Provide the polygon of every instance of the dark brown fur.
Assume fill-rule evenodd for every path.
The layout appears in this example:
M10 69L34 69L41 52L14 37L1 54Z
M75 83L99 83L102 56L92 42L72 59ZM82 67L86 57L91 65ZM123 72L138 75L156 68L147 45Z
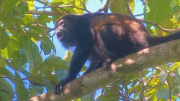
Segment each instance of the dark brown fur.
M110 64L116 60L116 59L124 57L128 55L139 51L145 48L173 40L180 39L180 35L178 31L177 33L164 37L151 37L146 29L143 24L136 19L126 15L118 14L86 14L84 15L67 15L59 19L56 24L56 34L59 39L62 43L63 45L67 47L76 46L76 48L71 61L67 78L66 78L60 82L58 84L55 89L55 94L60 94L63 90L63 86L67 83L76 78L77 75L88 58L92 61L88 69L85 73L85 74L90 72L98 68L103 67L106 69L104 70L109 70L110 66Z

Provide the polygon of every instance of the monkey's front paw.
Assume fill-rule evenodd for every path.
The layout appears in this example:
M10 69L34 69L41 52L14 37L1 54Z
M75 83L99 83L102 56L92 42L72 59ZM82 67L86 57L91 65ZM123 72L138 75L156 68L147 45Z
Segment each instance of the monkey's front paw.
M108 62L104 62L103 65L104 70L106 71L110 70L111 66L112 65Z
M64 79L58 83L55 87L54 91L56 92L54 93L59 95L63 92L63 88L66 83L65 81L67 80Z

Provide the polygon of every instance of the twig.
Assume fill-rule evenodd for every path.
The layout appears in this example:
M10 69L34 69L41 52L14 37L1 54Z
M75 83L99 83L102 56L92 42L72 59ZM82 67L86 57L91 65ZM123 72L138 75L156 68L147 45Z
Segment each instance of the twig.
M140 16L145 15L143 13L141 14L133 15L136 16Z
M108 10L109 0L107 0L103 7L99 9L96 13L100 13L101 11L105 11L105 13L109 13L107 12Z
M38 1L40 3L41 3L47 6L52 7L51 4L50 6L48 2L46 2L39 0L35 0Z
M156 23L148 21L146 21L142 19L138 19L139 21L150 24L156 26L160 29L166 32L173 33L171 32L175 32L179 30L180 30L180 27L176 29L166 29L162 27Z
M94 101L98 99L101 95L103 95L104 92L106 92L102 89L100 94L94 99Z
M171 87L169 79L170 74L169 73L170 72L167 72L168 74L167 78L167 82L169 89L169 101L171 101Z
M144 95L144 91L146 87L144 84L142 77L142 73L140 71L140 79L138 79L138 78L135 74L131 74L135 76L134 77L139 81L140 84L141 82L142 88L140 101L143 101Z
M46 26L44 26L37 21L34 15L33 16L33 17L38 26L49 29L52 29Z
M81 2L83 1L79 1L82 3L84 10L88 12L89 13L94 13L90 11L86 8L85 4L85 1Z
M147 5L146 1L144 0L139 0L142 1L144 6Z
M6 90L1 88L0 91L2 91L10 95L10 96L14 97L14 95L10 93L10 92Z
M130 6L128 0L124 0L126 1L128 13L133 17L135 18L136 17L132 14Z

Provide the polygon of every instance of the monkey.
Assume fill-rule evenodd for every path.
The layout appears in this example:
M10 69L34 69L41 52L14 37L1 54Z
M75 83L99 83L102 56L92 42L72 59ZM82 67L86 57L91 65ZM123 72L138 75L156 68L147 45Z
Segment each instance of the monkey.
M74 15L72 14L66 15L59 19L56 23L55 28L55 32L57 37L66 48L73 47L75 46L75 50L70 63L69 70L67 77L58 83L55 88L55 94L62 94L64 85L71 81L75 79L78 74L88 58L91 61L90 65L84 74L84 75L97 69L101 67L105 69L106 71L110 69L110 65L116 60L124 57L128 55L139 51L145 48L147 48L163 43L174 40L180 39L180 32L175 33L164 37L154 37L150 36L149 32L141 22L135 18L131 17L127 15L113 13L109 14L96 13L94 14Z

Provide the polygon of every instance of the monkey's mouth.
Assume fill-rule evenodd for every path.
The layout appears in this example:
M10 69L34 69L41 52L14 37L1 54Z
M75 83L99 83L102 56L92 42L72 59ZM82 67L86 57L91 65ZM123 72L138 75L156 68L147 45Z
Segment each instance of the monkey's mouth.
M56 34L59 40L61 40L63 38L64 34L60 32L57 32Z
M57 29L56 27L56 32L55 32L59 40L63 40L62 39L65 33L67 33L67 30L63 27L58 27Z

